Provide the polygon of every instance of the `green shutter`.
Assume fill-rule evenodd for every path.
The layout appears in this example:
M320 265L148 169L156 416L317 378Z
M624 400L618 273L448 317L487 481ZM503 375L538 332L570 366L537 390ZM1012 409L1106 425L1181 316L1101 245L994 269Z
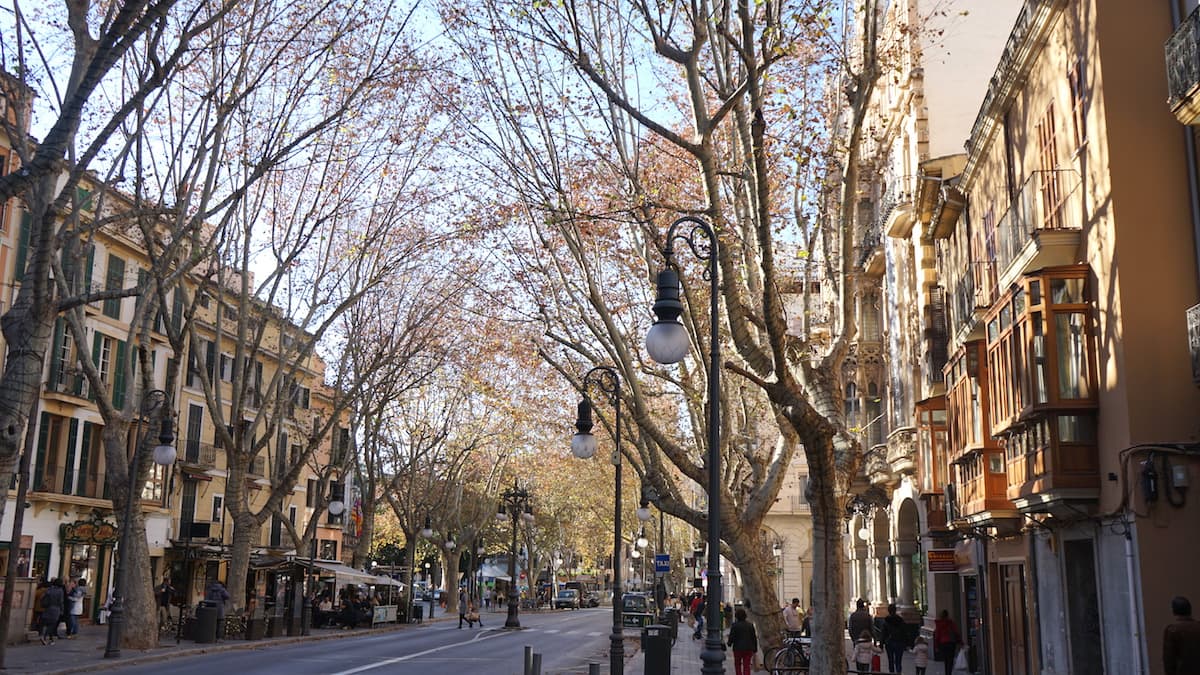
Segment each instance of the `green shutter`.
M171 324L174 331L179 331L184 313L184 293L182 288L176 288L172 294L172 301Z
M101 364L100 363L101 350L103 335L97 330L94 335L91 357L92 362L98 369ZM95 400L95 393L89 386L88 399L91 400Z
M78 428L79 420L73 418L69 420L67 453L64 468L64 476L61 491L62 494L72 494L76 484L74 466L78 436Z
M86 294L92 291L94 276L95 250L95 246L89 242L86 246L88 251L85 272L85 276L81 288L81 292Z
M44 466L48 440L48 430L50 418L48 412L42 412L40 419L40 427L38 433L38 440L35 458L34 467L33 489L41 492L44 475Z
M125 261L119 257L110 253L108 259L105 290L119 290L123 288L125 269ZM121 298L110 298L103 301L103 313L108 317L120 319Z
M92 443L92 423L84 421L83 425L82 438L82 443L79 456L79 468L78 473L79 479L76 484L75 494L81 496L87 496L87 486L89 457Z
M14 273L14 281L21 281L23 278L27 262L30 239L32 228L32 215L26 211L22 211L21 217L18 229L18 240L16 250L16 257Z
M117 345L113 381L113 388L112 399L114 407L119 409L123 408L125 400L125 368L127 356L128 346L125 341L117 341Z
M61 381L61 371L63 367L61 360L62 345L65 335L64 336L65 321L60 317L55 320L54 332L51 349L49 373L47 383L47 388L52 391L57 391Z

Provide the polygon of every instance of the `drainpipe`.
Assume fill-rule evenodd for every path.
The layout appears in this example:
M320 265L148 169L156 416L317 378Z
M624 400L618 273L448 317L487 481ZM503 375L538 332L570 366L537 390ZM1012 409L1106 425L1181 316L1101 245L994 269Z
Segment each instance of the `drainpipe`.
M1198 285L1200 285L1200 186L1198 186L1197 167L1197 149L1194 135L1190 127L1184 126L1183 130L1185 154L1187 162L1187 169L1190 211L1193 229L1193 238L1198 274ZM1178 29L1182 21L1178 2L1170 2L1173 32Z
M1136 571L1137 567L1136 552L1132 540L1134 532L1134 523L1127 513L1122 521L1125 527L1124 539L1127 580L1129 591L1129 609L1131 616L1131 624L1132 631L1131 640L1132 650L1130 659L1136 663L1135 673L1141 675L1146 672L1142 646L1145 629L1141 604L1140 584L1136 583L1137 579Z

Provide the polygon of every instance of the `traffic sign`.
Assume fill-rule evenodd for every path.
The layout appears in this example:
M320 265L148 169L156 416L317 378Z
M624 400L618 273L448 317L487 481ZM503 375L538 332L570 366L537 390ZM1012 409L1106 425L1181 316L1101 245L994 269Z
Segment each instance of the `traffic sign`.
M664 573L670 571L670 558L669 554L655 554L655 572Z

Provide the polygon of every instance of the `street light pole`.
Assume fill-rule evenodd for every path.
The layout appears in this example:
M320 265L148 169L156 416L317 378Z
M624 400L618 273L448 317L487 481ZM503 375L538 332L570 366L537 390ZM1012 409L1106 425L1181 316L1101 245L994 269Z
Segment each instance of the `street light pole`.
M496 517L502 520L507 516L505 508L507 505L507 515L511 517L512 527L511 544L509 562L509 571L510 581L508 595L508 610L504 628L509 629L520 629L519 614L519 606L520 598L517 588L517 571L516 566L517 544L517 535L519 522L522 518L532 523L533 517L529 492L520 486L514 481L513 487L505 490L501 496L501 504Z
M616 370L609 366L595 366L585 375L582 382L584 397L578 405L577 431L572 440L572 450L576 457L586 460L595 454L597 447L596 438L590 433L593 426L591 401L588 395L589 387L594 386L607 396L614 409L614 450L612 456L615 476L614 501L612 604L613 608L613 628L610 640L610 675L623 675L624 661L624 636L621 589L621 548L622 544L621 508L622 474L620 444L621 440L620 379Z
M653 308L657 319L646 336L646 347L651 358L660 363L667 364L679 362L689 349L690 343L685 327L677 320L683 311L678 273L672 269L675 239L683 239L698 259L706 262L708 267L705 274L710 285L710 330L707 419L708 427L707 469L708 517L707 529L708 555L708 590L706 604L707 619L705 647L701 653L702 673L716 675L723 672L724 651L721 626L720 521L720 390L719 379L721 363L720 356L718 298L719 290L718 241L714 231L708 223L694 216L685 216L674 221L668 229L664 254L667 267L658 273L656 301ZM677 227L687 224L691 228L686 235L677 233Z
M142 445L149 436L149 428L135 449L129 466L127 499L124 512L124 520L121 524L119 546L117 553L116 587L113 591L109 614L109 621L104 658L119 658L124 622L124 598L127 586L128 549L130 545L130 533L135 501L140 501L138 481ZM148 415L162 408L162 421L159 436L159 444L153 450L152 458L157 465L166 466L175 463L176 451L173 445L175 438L172 427L170 411L167 407L167 396L166 391L155 389L145 392L142 402L143 415Z

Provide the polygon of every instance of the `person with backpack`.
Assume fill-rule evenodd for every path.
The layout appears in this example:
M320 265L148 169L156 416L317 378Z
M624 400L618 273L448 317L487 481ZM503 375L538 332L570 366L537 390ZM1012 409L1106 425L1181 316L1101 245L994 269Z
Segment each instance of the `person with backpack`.
M42 596L41 603L41 627L39 633L40 642L44 645L53 643L58 639L57 627L62 615L66 600L66 596L61 579L54 578Z

